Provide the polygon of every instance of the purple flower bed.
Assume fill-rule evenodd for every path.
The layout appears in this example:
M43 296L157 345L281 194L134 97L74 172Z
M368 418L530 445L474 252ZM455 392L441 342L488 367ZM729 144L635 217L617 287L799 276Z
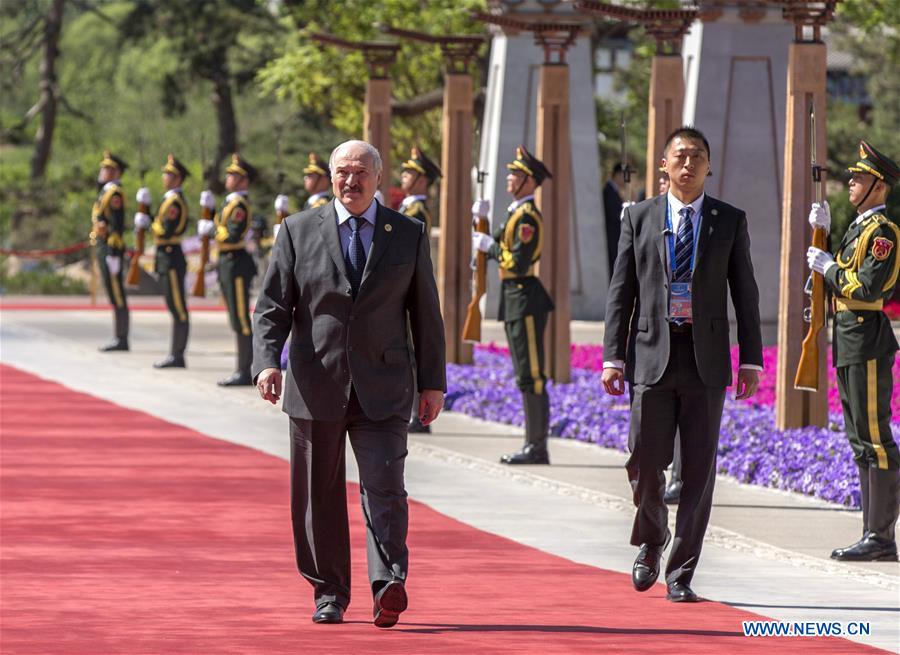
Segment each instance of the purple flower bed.
M734 401L733 397L726 400L718 452L718 471L742 482L807 494L850 507L860 507L858 474L843 429L843 419L840 413L832 411L828 427L779 431L774 428L774 409L767 403L760 405ZM627 396L613 397L603 392L600 377L601 367L573 368L571 384L548 384L551 397L551 433L556 436L592 443L622 451L627 451L629 416ZM524 425L521 395L515 384L507 349L492 345L476 347L473 366L448 365L448 381L447 408L475 417L517 426ZM600 354L592 350L590 356L577 361L583 366L586 360L594 361ZM900 425L893 424L894 434L900 436Z

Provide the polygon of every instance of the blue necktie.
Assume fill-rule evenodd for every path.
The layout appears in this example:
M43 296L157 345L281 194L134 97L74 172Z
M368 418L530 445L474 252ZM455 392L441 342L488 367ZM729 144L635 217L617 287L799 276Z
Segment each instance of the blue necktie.
M365 220L355 216L351 216L348 220L351 232L346 264L353 297L356 297L360 287L366 260L366 255L363 246L359 231L361 227L361 222Z
M675 260L673 282L689 282L691 279L691 260L693 252L693 229L691 217L693 210L689 205L680 209L681 219L676 237L675 249Z

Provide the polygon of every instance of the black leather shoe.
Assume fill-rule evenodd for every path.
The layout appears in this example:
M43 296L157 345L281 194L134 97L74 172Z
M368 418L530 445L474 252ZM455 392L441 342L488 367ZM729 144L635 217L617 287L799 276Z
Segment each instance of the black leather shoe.
M500 463L512 465L526 465L533 464L550 465L549 456L546 447L539 447L529 443L516 453L505 455L500 458Z
M127 340L119 339L115 339L110 342L98 348L99 352L108 352L129 351L129 345Z
M674 479L666 486L664 497L664 502L669 505L678 504L680 500L680 496L683 484L681 480Z
M171 368L185 368L186 366L185 360L183 356L178 356L170 355L162 360L153 364L154 368L160 369Z
M659 573L660 560L665 546L651 546L647 544L643 544L635 561L633 566L632 577L633 586L637 591L641 592L649 590L657 580Z
M408 428L408 433L431 434L431 427L423 425L418 417L414 417L410 422Z
M699 599L695 592L686 584L681 582L675 581L667 585L667 592L666 599L672 602L698 602Z
M898 561L898 553L896 542L882 538L870 532L865 535L861 540L847 547L835 549L831 554L831 558L840 561Z
M338 604L334 602L327 602L317 607L312 617L312 622L320 624L335 624L343 622L344 609Z
M223 387L240 386L252 386L252 380L250 374L238 371L226 378L217 382L218 385Z
M408 605L408 600L403 583L396 581L392 581L383 587L376 595L374 601L374 626L382 628L391 628L398 622L400 613L406 610Z

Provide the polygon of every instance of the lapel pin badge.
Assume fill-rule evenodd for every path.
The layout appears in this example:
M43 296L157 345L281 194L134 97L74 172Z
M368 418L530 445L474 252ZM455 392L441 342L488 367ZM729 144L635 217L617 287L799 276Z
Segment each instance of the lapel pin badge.
M384 227L384 230L387 232L391 232L392 230L392 226L390 223L386 223Z
M712 215L714 216L718 214L718 210L716 209L712 209L711 212Z

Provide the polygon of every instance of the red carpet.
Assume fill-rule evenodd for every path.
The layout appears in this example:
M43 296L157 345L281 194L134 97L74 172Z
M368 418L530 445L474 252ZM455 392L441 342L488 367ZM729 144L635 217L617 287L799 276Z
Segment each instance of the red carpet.
M351 501L355 544L354 599L343 626L313 626L310 587L294 572L288 508L288 467L285 461L221 441L7 367L0 367L0 410L2 418L1 589L2 653L168 654L259 653L690 653L851 653L875 651L841 639L743 638L740 621L755 616L718 603L678 606L665 602L662 585L644 595L632 591L629 576L576 564L469 527L416 502L411 505L411 608L393 631L373 628L365 578L364 539L355 486Z

